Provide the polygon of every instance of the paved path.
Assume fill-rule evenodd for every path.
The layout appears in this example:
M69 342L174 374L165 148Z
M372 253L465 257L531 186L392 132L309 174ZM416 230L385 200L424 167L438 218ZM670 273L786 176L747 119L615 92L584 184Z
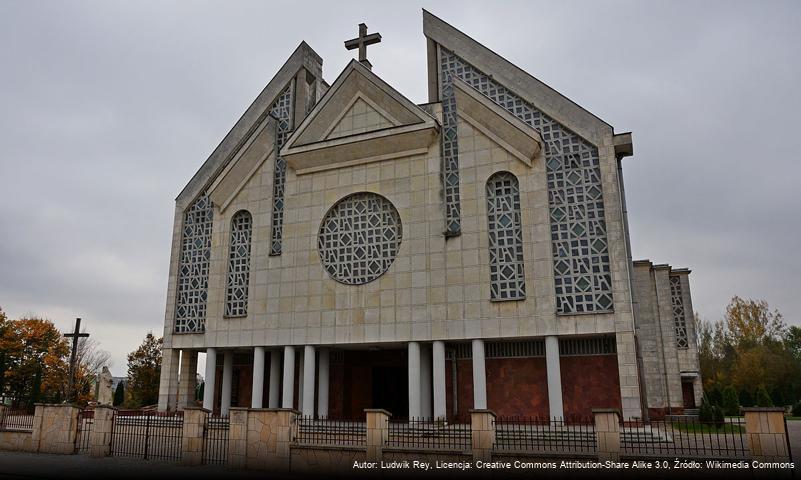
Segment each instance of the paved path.
M249 471L234 471L218 466L184 467L174 462L166 462L119 457L91 458L86 455L63 455L37 454L0 451L0 479L26 479L38 478L47 479L51 478L82 479L99 478L108 480L131 479L143 480L163 478L178 479L188 478L195 479L217 479L222 478L265 479L265 472ZM271 474L270 479L279 478Z
M797 478L801 478L798 474L801 474L801 420L787 420L787 429L789 436L789 440L792 458L795 464L796 476Z

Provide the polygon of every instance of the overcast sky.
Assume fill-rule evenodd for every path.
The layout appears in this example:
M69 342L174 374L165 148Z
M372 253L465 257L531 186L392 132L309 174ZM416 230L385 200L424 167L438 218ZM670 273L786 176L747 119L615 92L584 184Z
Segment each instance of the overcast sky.
M87 330L112 354L114 375L125 375L125 354L137 347L148 330L162 334L174 198L302 39L324 58L324 78L331 83L355 53L344 50L342 42L354 36L361 21L384 36L382 43L368 50L375 72L415 102L427 102L422 7L431 11L613 125L617 132L634 131L635 157L623 160L634 257L690 268L694 307L706 319L719 319L732 294L765 299L797 325L801 316L801 192L801 121L801 2L610 2L355 2L121 2L0 1L0 305L12 318L27 314L50 317L61 330L71 329L75 317L82 317Z

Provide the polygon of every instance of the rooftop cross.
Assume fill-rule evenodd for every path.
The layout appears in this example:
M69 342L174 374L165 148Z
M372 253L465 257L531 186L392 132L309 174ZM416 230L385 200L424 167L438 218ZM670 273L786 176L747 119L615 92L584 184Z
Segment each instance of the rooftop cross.
M358 48L359 52L359 61L367 67L370 68L372 67L371 63L367 60L367 46L373 44L379 43L381 41L381 37L380 33L367 34L367 25L364 23L359 23L359 34L357 38L345 41L345 47L349 50Z
M79 338L84 337L89 337L89 333L80 333L81 318L76 318L75 328L73 333L65 333L64 337L72 338L72 346L69 367L69 380L67 394L66 398L68 402L72 400L75 379L78 342Z

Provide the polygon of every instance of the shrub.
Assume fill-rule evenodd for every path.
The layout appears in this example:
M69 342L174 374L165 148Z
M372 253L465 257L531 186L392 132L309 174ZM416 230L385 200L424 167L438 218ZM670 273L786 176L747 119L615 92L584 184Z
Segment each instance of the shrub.
M755 406L760 407L773 407L773 402L764 385L758 388L755 393L754 398L755 402Z
M728 416L735 416L740 414L740 405L737 393L733 386L728 386L723 390L722 405L723 413Z
M699 420L704 423L709 423L718 426L722 426L725 421L723 410L718 406L714 405L709 401L708 397L704 396L699 411Z
M801 417L801 401L800 401L794 405L792 409L792 416L797 417Z

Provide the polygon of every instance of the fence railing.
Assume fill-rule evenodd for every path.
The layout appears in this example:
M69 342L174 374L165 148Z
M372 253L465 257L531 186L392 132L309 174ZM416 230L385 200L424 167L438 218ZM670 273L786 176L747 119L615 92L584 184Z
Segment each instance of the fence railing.
M5 413L0 424L0 430L7 430L31 432L33 428L34 412L29 409L25 409L21 410L10 410Z
M298 444L303 445L349 445L362 446L366 444L366 425L365 421L355 420L317 419L307 416L299 416L297 419L297 427L295 431L294 441Z
M118 411L115 416L112 429L111 454L117 456L140 457L146 459L180 459L182 454L183 412L130 411L130 410Z
M521 452L535 454L580 456L587 455L595 455L597 448L597 443L594 422L592 418L582 419L572 419L566 422L563 418L519 417L496 417L494 424L496 435L493 450L497 452L507 452L512 453Z
M622 423L621 430L621 454L625 456L659 457L672 456L695 458L748 458L750 454L747 438L744 419L740 418L727 419L723 424L703 422L696 418L686 417L661 420L653 420L646 423L640 420L629 420Z
M406 448L459 451L465 451L470 449L472 440L470 424L449 424L441 420L436 420L428 418L412 418L410 419L393 419L389 423L388 439L387 445L391 447L402 447Z
M208 416L204 425L202 461L203 464L226 464L228 453L230 424L229 417L225 416Z
M75 453L88 453L90 445L90 440L92 428L94 424L94 410L82 410L78 413L77 422L77 429L75 441Z

